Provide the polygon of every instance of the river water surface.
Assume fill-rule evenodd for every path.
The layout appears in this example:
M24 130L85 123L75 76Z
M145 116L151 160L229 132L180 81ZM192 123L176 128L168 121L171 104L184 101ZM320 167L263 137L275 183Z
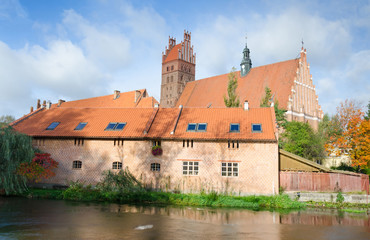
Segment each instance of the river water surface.
M0 198L0 239L135 239L264 239L268 240L281 239L312 239L316 240L325 239L370 239L370 220L368 214L352 214L334 211L322 210L307 210L284 213L261 211L255 211L240 209L222 209L187 207L168 207L136 206L113 204L80 203L67 201L26 199L22 198Z

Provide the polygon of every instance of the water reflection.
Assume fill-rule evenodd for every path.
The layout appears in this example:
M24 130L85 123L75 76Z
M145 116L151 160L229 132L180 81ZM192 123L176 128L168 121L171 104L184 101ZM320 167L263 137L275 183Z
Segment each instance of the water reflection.
M328 239L336 237L344 239L370 239L369 228L369 217L365 214L339 214L333 211L308 210L286 214L280 214L276 212L243 210L237 209L218 209L187 207L169 207L135 206L112 204L88 204L63 201L39 200L16 198L0 198L0 238L11 239L192 239L319 239Z

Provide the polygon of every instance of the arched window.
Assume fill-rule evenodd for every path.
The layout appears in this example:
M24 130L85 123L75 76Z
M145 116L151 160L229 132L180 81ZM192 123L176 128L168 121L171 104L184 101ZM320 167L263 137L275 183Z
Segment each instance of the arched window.
M151 163L151 171L158 171L159 173L160 169L160 164L158 163Z
M175 69L174 68L173 64L171 67L171 70Z
M113 162L112 167L112 169L122 169L122 163L120 162Z
M82 167L82 162L80 161L73 161L73 163L72 168L75 169L81 169Z

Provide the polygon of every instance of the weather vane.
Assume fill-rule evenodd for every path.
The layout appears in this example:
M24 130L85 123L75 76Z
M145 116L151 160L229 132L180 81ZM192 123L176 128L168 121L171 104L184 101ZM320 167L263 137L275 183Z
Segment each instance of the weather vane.
M301 42L302 44L302 48L304 48L304 44L303 37Z

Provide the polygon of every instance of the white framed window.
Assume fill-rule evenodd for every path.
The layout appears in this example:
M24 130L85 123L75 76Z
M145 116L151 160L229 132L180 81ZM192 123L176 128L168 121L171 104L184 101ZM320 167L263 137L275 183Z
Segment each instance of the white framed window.
M183 161L183 175L197 176L199 173L199 162L197 161Z
M238 177L239 173L239 163L235 162L222 162L221 165L221 175L224 176L234 177Z
M151 171L156 172L156 171L159 172L160 170L160 164L158 163L151 163Z
M75 169L81 169L82 167L82 162L80 161L73 161L73 163L72 168Z
M112 167L112 169L122 169L122 163L120 162L113 162Z

